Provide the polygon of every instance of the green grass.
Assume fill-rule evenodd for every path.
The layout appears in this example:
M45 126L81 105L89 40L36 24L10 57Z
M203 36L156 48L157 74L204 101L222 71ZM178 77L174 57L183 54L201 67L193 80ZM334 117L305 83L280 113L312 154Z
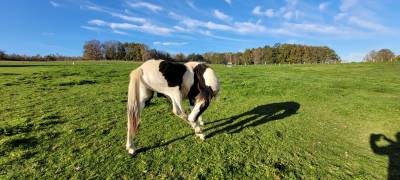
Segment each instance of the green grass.
M135 140L139 153L131 158L125 150L126 130L126 109L128 73L139 64L123 62L74 62L44 62L38 63L16 62L0 62L0 179L29 177L48 178L127 178L131 177L148 178L163 178L167 177L198 178L212 177L221 178L259 177L273 179L287 178L320 179L383 179L387 177L388 156L373 154L369 142L371 133L381 133L392 139L400 129L400 64L354 64L332 65L280 65L227 67L213 64L221 83L221 92L202 117L208 120L204 128L207 140L202 142L193 135L190 127L179 118L173 115L170 103L165 98L154 98L151 105L144 110L139 133Z

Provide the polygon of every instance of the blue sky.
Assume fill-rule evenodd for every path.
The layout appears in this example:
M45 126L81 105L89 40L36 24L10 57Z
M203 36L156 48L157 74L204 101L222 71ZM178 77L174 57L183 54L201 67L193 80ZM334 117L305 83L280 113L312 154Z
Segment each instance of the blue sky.
M57 53L65 55L81 55L83 43L91 39L106 40L118 40L124 42L137 42L144 43L150 47L174 53L182 52L186 54L191 53L242 51L248 48L258 47L280 43L290 43L314 45L326 45L334 49L344 61L352 60L358 61L369 51L373 49L388 48L399 54L400 26L399 0L324 0L320 1L302 0L270 0L258 1L218 0L209 1L201 0L171 0L165 1L115 0L111 1L57 0L9 0L1 2L0 11L0 48L8 53L17 53L31 55Z

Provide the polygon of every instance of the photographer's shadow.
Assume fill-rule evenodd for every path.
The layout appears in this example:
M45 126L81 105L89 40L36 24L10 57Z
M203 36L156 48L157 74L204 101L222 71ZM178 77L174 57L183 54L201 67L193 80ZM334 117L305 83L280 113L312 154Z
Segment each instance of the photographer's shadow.
M384 135L380 134L371 134L370 139L370 145L374 153L380 155L386 155L389 157L388 174L388 179L391 180L396 180L400 179L400 133L399 131L396 135L397 142L388 138ZM381 138L389 143L390 144L382 147L378 147L377 143Z
M237 133L248 127L253 127L272 121L282 119L291 115L295 114L300 107L300 103L289 101L291 102L284 102L267 104L258 106L248 111L241 114L207 123L206 125L221 123L216 125L209 128L205 129L205 131L210 131L215 129L219 129L205 135L207 139L219 134L226 132L233 133ZM246 116L250 116L242 120L239 119ZM217 128L225 126L227 127L220 129Z

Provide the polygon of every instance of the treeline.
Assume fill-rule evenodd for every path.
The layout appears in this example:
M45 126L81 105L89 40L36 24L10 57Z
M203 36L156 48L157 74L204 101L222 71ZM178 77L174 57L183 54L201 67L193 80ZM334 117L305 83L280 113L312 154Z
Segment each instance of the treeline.
M57 61L76 60L82 60L82 58L78 56L75 57L71 56L64 56L56 54L52 54L43 56L39 55L32 56L15 54L6 54L4 51L0 50L0 60L15 61Z
M137 61L144 61L153 58L158 59L171 60L171 61L175 60L169 53L153 49L149 49L145 44L137 43L123 43L114 40L110 41L106 41L102 43L97 40L86 41L83 47L83 59L88 60L114 60Z
M268 46L257 48L247 49L243 52L231 53L233 52L221 53L210 52L203 54L190 54L187 56L181 53L179 53L173 56L166 52L149 49L146 45L138 43L122 43L118 41L106 41L103 43L97 40L93 40L85 42L83 57L84 59L99 60L103 59L110 60L144 61L148 59L162 59L176 61L204 61L217 64L268 64L301 64L324 63L336 63L340 62L340 59L334 50L324 46L324 47L290 44L277 44L272 47Z
M267 46L256 48L247 49L243 52L232 52L220 53L210 52L202 54L191 54L187 55L180 53L173 55L166 52L148 48L145 44L139 43L131 43L127 42L123 43L115 40L101 42L97 40L91 40L84 43L83 48L83 53L82 57L71 57L56 55L38 56L29 56L12 54L10 55L0 51L0 59L9 60L38 61L74 60L113 60L136 61L145 61L149 59L162 59L172 61L184 62L187 61L199 61L217 64L235 64L239 65L246 64L309 64L332 63L340 63L340 59L335 51L325 46L312 46L292 44L276 44L273 46Z
M376 63L381 62L400 62L400 55L396 56L395 55L390 49L382 49L378 51L373 50L368 53L364 58L363 61L368 62Z
M210 52L203 55L205 59L206 59L212 63L223 64L229 63L230 64L299 64L332 63L340 63L341 60L334 50L324 46L321 47L317 46L312 46L292 44L276 44L272 47L268 46L257 48L247 49L243 52L233 53L230 52L226 53L216 53Z
M88 60L114 60L137 61L145 61L149 59L161 59L165 60L182 62L189 61L207 61L202 55L198 54L190 54L187 56L182 53L179 53L175 55L172 55L167 52L161 51L154 49L149 49L145 44L137 43L122 43L118 41L113 40L109 41L101 42L97 40L91 40L84 43L83 49L83 59Z

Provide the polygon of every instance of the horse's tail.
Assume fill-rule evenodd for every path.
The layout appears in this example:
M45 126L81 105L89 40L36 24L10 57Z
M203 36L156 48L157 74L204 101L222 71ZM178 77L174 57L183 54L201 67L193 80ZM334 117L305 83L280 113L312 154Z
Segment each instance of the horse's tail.
M128 118L128 136L132 137L133 136L137 134L140 118L140 104L139 99L140 95L139 92L140 81L142 73L142 70L139 68L130 73L130 80L128 90L127 112Z

